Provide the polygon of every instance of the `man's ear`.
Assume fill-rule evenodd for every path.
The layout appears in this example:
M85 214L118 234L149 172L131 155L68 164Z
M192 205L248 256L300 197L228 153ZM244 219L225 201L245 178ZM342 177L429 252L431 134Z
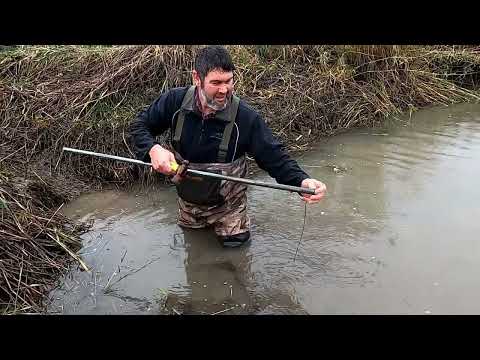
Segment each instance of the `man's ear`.
M192 70L192 76L193 84L199 87L201 86L201 82L200 77L196 70Z

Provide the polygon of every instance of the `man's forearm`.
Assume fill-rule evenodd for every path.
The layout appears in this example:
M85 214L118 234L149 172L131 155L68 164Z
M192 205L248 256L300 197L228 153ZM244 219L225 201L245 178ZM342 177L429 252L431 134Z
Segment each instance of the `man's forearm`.
M138 117L132 124L130 128L130 134L132 139L135 155L136 153L137 158L143 161L149 161L149 156L148 154L151 148L156 144L155 138L150 129L146 125L144 119Z
M155 137L160 135L168 129L170 125L171 111L169 108L169 92L162 95L146 109L141 111L133 122L130 127L130 135L131 135L136 155L140 160L146 161L150 161L149 153L150 149L157 143Z

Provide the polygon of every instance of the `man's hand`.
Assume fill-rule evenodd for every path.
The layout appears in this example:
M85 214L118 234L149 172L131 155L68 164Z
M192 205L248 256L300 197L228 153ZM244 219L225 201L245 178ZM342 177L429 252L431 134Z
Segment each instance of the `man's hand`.
M171 163L176 163L174 155L169 151L160 146L161 145L156 144L150 149L149 154L151 159L152 167L155 171L159 172L165 175L172 175L176 173L171 167Z
M302 200L308 203L316 203L318 202L325 196L326 192L326 185L321 182L315 179L307 178L302 181L301 186L302 187L308 188L315 189L315 193L314 195L308 194L302 194Z

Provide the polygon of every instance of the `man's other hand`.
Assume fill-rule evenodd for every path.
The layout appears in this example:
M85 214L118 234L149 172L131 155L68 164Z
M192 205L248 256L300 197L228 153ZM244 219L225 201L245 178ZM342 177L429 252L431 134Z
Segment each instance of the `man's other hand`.
M302 194L302 200L308 203L316 203L318 202L325 196L326 192L326 185L323 183L315 179L309 178L302 180L301 186L306 188L315 189L315 194L311 195L312 194Z

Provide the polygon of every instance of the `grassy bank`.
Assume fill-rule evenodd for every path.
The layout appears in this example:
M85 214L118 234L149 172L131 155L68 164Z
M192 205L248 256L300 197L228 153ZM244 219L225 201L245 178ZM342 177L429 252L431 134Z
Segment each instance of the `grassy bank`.
M36 46L8 49L0 52L0 201L2 220L0 228L0 305L16 311L41 311L42 296L67 267L67 259L77 261L72 255L79 246L77 234L86 230L59 216L57 211L61 205L86 189L105 184L127 184L135 180L154 181L144 169L119 162L61 153L62 146L67 146L133 158L128 135L128 126L135 114L168 88L190 84L190 73L196 46L133 46L111 47L87 46ZM349 128L379 124L385 117L411 112L428 105L477 101L480 81L480 47L463 46L229 46L236 65L236 92L262 113L275 133L291 151L304 151L322 136L330 136Z
M32 313L42 312L44 295L50 291L60 275L66 272L72 261L81 261L75 253L82 247L78 235L88 230L88 224L77 224L61 215L59 211L66 200L56 189L46 183L27 180L9 175L4 171L0 176L0 215L1 219L0 234L0 313Z

